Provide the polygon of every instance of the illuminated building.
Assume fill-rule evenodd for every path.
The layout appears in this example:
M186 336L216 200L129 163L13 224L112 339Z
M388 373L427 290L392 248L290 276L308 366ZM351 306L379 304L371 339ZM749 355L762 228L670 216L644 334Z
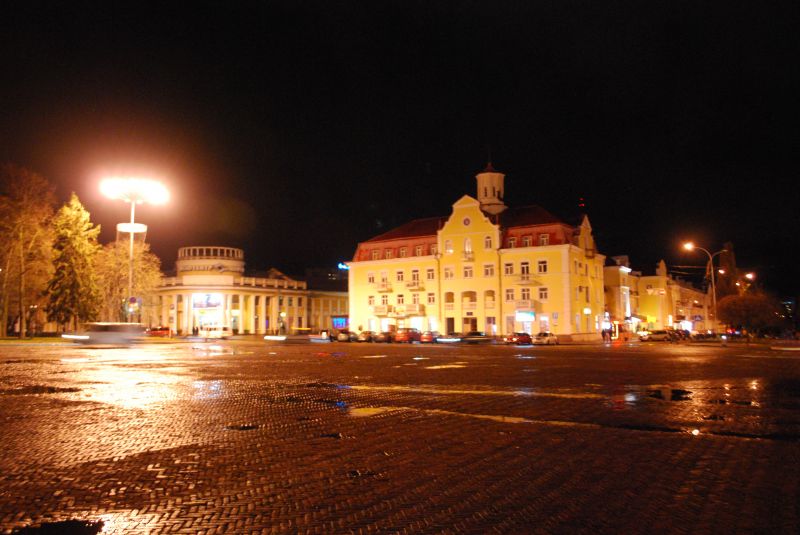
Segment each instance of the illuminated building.
M588 217L584 216L578 225L570 225L538 206L508 208L503 201L504 175L489 167L477 175L477 198L465 195L454 203L450 216L415 220L359 244L352 261L348 263L351 327L356 330L382 331L405 327L449 333L478 330L497 335L518 331L530 332L549 331L573 340L598 340L604 305L603 282L604 255L597 253Z
M606 306L606 326L614 331L614 338L625 332L634 332L641 329L651 330L660 329L679 329L693 331L702 331L712 329L712 324L708 319L711 308L709 295L694 287L690 283L672 277L668 272L665 262L660 260L654 275L644 275L629 268L627 256L613 257L615 265L606 266L604 270Z
M175 277L164 277L158 290L159 298L156 314L161 325L170 326L176 333L186 335L205 325L228 326L236 333L252 334L316 332L347 323L347 292L341 291L308 289L306 281L293 279L273 268L262 276L248 276L245 272L244 251L236 248L213 246L194 246L179 248Z

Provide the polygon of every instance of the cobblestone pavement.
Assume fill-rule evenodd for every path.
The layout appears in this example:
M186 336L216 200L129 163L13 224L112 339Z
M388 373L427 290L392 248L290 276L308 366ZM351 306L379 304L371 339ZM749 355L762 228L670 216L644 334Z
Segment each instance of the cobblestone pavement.
M103 533L639 533L797 533L800 528L800 353L772 351L766 348L644 344L589 347L411 346L360 344L275 344L236 341L223 343L183 343L115 348L67 346L0 346L0 532L72 519L103 522Z

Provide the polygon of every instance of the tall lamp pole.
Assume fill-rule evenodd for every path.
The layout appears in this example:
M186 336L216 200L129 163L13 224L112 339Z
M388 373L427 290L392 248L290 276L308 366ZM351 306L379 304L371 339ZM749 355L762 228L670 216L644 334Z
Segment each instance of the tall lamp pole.
M100 185L101 193L109 198L129 202L131 206L131 219L129 224L121 224L117 226L118 231L130 233L129 248L129 259L128 290L126 300L126 317L130 323L131 313L129 300L133 295L133 281L134 261L133 257L134 241L134 234L146 232L146 226L135 224L135 208L137 204L148 203L156 205L167 203L169 199L169 192L163 184L154 180L134 178L114 177L103 180Z
M727 250L723 249L712 254L707 249L697 246L692 242L687 242L682 245L687 251L699 250L705 253L708 257L708 265L711 275L712 303L714 318L714 323L718 325L716 292L715 281L715 272L713 264L713 258Z

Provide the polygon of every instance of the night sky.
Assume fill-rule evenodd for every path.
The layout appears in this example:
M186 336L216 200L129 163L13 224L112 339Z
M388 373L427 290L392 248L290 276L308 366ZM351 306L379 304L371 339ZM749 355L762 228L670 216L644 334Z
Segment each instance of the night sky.
M634 268L650 274L661 257L674 266L704 264L703 256L680 251L681 240L691 239L715 252L732 240L740 267L757 271L761 284L783 294L798 295L798 205L800 9L797 2L595 1L454 2L405 0L396 2L180 2L168 7L154 3L5 3L0 14L0 160L27 166L54 181L63 200L74 190L103 229L102 241L114 239L114 225L129 218L127 205L100 198L97 185L102 175L135 174L163 179L173 192L170 206L138 208L136 220L149 225L148 241L170 270L179 245L224 245L244 247L249 270L275 267L300 275L305 267L327 267L351 258L357 243L416 217L446 215L461 194L475 195L475 176L490 159L506 176L506 203L516 205L539 204L563 218L576 214L582 196L602 254L630 256Z

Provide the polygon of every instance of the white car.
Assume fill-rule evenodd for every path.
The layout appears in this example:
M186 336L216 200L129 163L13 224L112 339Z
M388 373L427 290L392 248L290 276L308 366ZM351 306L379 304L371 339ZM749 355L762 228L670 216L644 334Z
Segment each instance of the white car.
M100 344L125 345L140 341L144 337L145 329L142 324L135 323L94 322L92 323L87 323L83 332L76 334L63 334L62 338L71 340L77 343L88 344Z
M558 338L555 334L548 332L541 332L534 337L533 342L534 345L558 345L559 343Z
M199 338L212 339L226 339L233 335L232 331L230 327L224 326L204 326L199 329L198 334Z

